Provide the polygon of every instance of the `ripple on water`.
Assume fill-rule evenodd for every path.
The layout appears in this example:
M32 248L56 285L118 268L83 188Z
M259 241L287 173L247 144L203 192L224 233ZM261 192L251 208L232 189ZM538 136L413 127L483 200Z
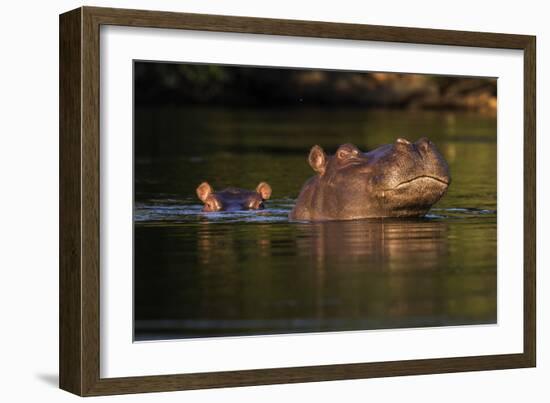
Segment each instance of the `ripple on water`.
M275 199L270 201L268 208L261 210L249 210L225 212L214 212L206 213L202 211L202 205L196 203L192 200L162 199L152 199L145 202L136 203L134 210L134 221L140 225L195 222L205 220L222 223L250 222L255 223L272 223L288 221L288 216L294 204L292 199ZM486 217L496 217L496 210L452 207L454 208L432 208L425 218L429 220L451 220Z
M202 211L203 206L187 200L160 200L156 199L143 203L136 203L134 210L134 221L141 224L154 223L180 223L193 222L204 220L233 223L236 222L250 222L267 223L272 222L287 221L289 213L293 205L293 202L285 199L271 201L268 208L261 210L249 210L225 212L212 212L206 213Z
M495 217L497 213L496 210L483 209L475 208L432 208L429 212L424 218L431 219L455 219L487 217Z

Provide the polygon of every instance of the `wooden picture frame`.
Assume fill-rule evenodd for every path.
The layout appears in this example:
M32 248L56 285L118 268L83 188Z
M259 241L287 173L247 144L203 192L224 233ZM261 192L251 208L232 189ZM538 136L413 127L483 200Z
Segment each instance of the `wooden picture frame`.
M536 253L535 90L535 36L366 25L193 14L86 7L82 7L60 15L60 306L60 388L81 396L101 395L317 381L531 367L536 364L535 257ZM496 355L282 368L118 378L100 378L99 258L100 234L99 110L100 25L112 25L310 37L444 45L451 45L524 50L524 304L523 353Z

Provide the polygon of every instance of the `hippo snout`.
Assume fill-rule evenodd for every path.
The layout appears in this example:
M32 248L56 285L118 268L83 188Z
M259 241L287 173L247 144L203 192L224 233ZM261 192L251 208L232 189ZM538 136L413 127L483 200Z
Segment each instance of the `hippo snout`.
M349 219L387 217L417 217L425 215L431 207L435 203L445 194L451 182L449 166L435 145L425 136L413 142L399 136L393 144L388 144L366 153L361 153L356 146L349 144L341 145L334 155L326 155L320 146L314 146L311 150L308 160L311 166L317 174L304 185L293 210L290 215L291 219L312 220Z

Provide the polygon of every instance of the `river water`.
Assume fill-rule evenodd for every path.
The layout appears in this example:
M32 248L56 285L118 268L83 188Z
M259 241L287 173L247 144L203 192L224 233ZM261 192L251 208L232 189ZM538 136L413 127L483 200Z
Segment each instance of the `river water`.
M134 288L135 341L182 338L486 324L496 322L497 273L496 268L496 117L487 115L444 112L367 111L359 109L230 110L165 107L137 109L135 125ZM402 220L393 219L311 223L288 222L287 216L305 180L314 174L307 163L308 150L316 143L332 154L338 145L349 142L366 151L403 137L413 140L429 136L449 162L453 181L445 198L435 205L425 218ZM204 180L218 190L230 186L254 189L259 182L267 181L273 189L272 197L263 211L220 213L203 213L194 189Z

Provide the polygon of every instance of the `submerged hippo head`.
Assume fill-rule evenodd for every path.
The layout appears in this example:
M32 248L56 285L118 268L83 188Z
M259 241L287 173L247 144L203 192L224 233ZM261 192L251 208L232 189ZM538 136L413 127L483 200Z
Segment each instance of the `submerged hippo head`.
M198 186L196 190L198 198L204 203L203 212L227 211L244 210L253 210L265 208L263 202L270 198L272 190L269 184L262 182L257 186L255 191L251 191L237 188L227 188L223 190L215 192L207 182L204 182Z
M319 146L314 146L309 153L309 163L317 175L306 182L290 215L290 219L307 220L330 220L386 217L417 217L425 215L432 205L444 195L450 183L450 177L448 165L436 148L426 137L412 143L399 137L394 144L385 145L364 154L356 146L349 144L341 145L333 156L327 156Z

